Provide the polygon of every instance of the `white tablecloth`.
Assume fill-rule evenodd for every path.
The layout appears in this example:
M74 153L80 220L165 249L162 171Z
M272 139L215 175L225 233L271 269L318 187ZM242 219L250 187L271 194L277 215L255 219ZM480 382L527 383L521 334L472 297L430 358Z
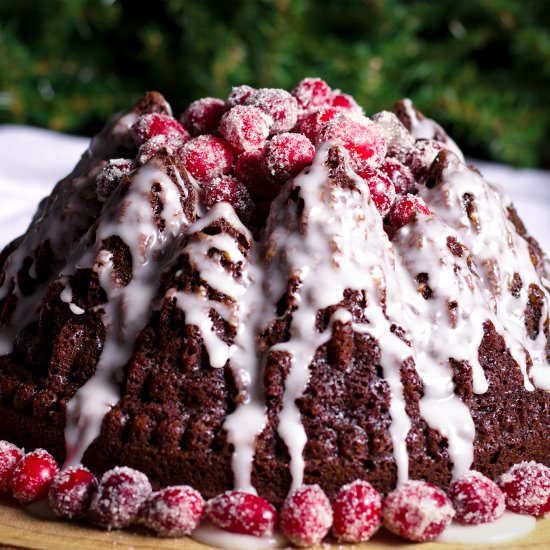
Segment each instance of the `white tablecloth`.
M0 127L0 248L24 231L27 226L39 200L46 195L57 181L70 172L89 142L88 138L70 136L41 129L18 126L5 125ZM519 212L530 232L539 240L546 251L550 251L550 172L538 170L521 170L498 164L485 162L473 161L481 170L487 179L502 186L513 199Z

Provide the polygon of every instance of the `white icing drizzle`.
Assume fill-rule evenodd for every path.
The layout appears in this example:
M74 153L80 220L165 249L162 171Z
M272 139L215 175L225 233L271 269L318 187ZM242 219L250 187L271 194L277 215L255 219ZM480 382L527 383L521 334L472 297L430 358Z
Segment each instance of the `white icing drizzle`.
M284 548L288 547L288 542L282 533L278 531L272 535L265 535L261 537L231 533L216 527L208 521L204 521L192 533L192 538L200 543L215 547L227 549L250 550L261 550L275 548Z
M147 321L161 271L167 261L171 259L172 245L177 245L183 229L188 223L181 204L181 192L186 189L177 185L153 162L139 169L132 179L129 190L120 202L116 199L107 203L96 231L96 243L93 255L86 251L76 264L80 267L90 267L97 272L100 283L107 296L107 302L96 308L102 312L106 335L101 355L94 375L80 388L67 405L67 420L65 434L67 449L67 465L78 464L87 448L99 433L103 418L110 408L118 402L121 370L131 357L136 336ZM132 280L123 287L114 274L112 253L101 248L102 240L117 234L128 247L132 256ZM160 196L163 207L160 215L166 224L163 231L155 224L151 199L151 187L155 182L160 188Z
M476 269L482 281L481 288L485 293L488 301L494 304L496 315L502 325L507 343L513 356L519 364L524 378L524 385L527 390L538 388L550 390L550 368L547 363L545 350L546 340L542 326L548 315L549 296L531 261L527 242L519 236L507 216L505 209L510 202L498 188L489 184L476 172L452 157L443 173L442 181L432 189L421 188L420 193L434 211L455 230L460 240L471 250ZM528 302L528 289L531 284L536 284L544 294L544 304L538 336L534 341L527 334L525 324L525 309ZM466 212L463 196L471 193L476 208L475 223L471 222ZM509 290L515 273L520 274L522 285L518 297L514 297ZM533 365L529 374L525 362L526 352L530 355Z

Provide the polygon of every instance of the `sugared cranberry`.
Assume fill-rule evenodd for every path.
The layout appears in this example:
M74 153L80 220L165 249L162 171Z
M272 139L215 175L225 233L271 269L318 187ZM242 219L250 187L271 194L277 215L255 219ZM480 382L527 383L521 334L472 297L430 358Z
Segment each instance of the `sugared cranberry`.
M380 213L383 217L388 213L395 199L396 195L395 189L393 184L386 174L385 174L373 167L367 166L356 172L364 178L368 185L372 200Z
M379 125L383 130L386 141L388 156L394 157L401 162L405 162L408 152L414 147L415 143L414 137L393 112L386 111L382 111L372 115L371 119Z
M405 163L410 169L413 175L417 181L422 182L428 173L432 164L439 152L445 149L445 147L441 142L434 140L420 139L416 141L415 146L408 151L405 157Z
M379 530L381 523L381 517L382 503L380 495L367 481L358 480L343 487L333 501L334 521L332 531L338 541L350 543L360 543L368 540Z
M270 200L276 197L281 190L281 186L267 177L265 166L265 155L264 150L259 150L246 152L239 155L235 163L234 170L234 174L236 178L244 183L255 201L262 200Z
M24 453L22 449L18 448L16 445L4 440L0 440L0 495L5 495L9 493L12 476L18 463L23 457Z
M99 200L103 201L107 200L110 195L122 180L124 176L127 176L136 169L136 164L134 160L121 158L119 159L113 159L109 160L97 177L96 182L96 193Z
M330 102L332 106L343 110L355 112L359 114L363 114L363 110L351 95L343 93L338 90L336 90L332 93Z
M522 462L513 466L505 473L500 476L497 481L500 488L504 493L506 502L506 507L510 510L517 513L531 515L537 517L542 517L550 514L550 468L542 464L532 461L528 462Z
M226 112L221 119L219 130L221 135L233 148L237 153L241 153L245 151L255 150L261 147L268 136L271 123L271 118L258 108L250 106L239 105Z
M220 202L227 202L231 204L243 222L248 223L252 215L254 206L252 200L248 191L244 184L231 175L222 175L215 178L201 186L201 194L202 202L208 209Z
M48 496L50 506L56 515L64 518L71 519L84 516L89 506L92 495L97 487L97 479L88 469L81 465L65 469L57 474L50 485Z
M158 154L165 153L169 155L175 155L187 141L181 137L183 136L171 135L161 135L154 136L140 146L136 159L139 165L144 165L153 157Z
M341 109L335 107L325 106L307 112L302 116L300 118L297 124L297 130L308 138L312 143L316 143L321 130L326 123L340 115L342 113Z
M311 163L315 153L315 149L313 145L307 137L301 134L291 133L283 133L273 137L272 139L268 141L265 150L265 165L266 171L272 180L281 184L298 173L306 166Z
M21 503L28 503L39 500L47 496L49 487L53 479L59 470L59 466L52 455L43 449L37 449L26 455L18 462L13 472L11 482L11 490L14 497Z
M165 537L179 537L191 534L199 524L204 513L205 503L200 493L191 487L183 486L170 486L151 494L144 506L142 517L145 525L159 535Z
M104 473L100 481L98 490L93 494L87 516L91 522L108 529L117 529L127 527L135 521L146 500L153 491L146 475L136 470L126 467L116 467Z
M297 86L293 89L292 94L296 99L300 108L307 109L324 105L329 104L331 100L331 88L322 79L308 77L300 81Z
M330 502L323 490L317 485L301 486L289 494L283 503L280 514L280 527L291 543L299 547L307 547L320 543L330 530L333 520L333 514Z
M431 210L420 197L413 195L408 194L404 195L397 195L390 209L389 216L390 225L395 229L398 229L406 225L415 213L427 215L431 214Z
M225 111L225 102L220 99L209 97L205 97L191 103L183 113L181 117L181 121L192 136L197 136L203 134L211 134L215 132L222 116Z
M154 136L161 135L179 137L184 140L188 139L189 135L186 129L175 119L168 115L160 113L150 113L140 117L132 127L132 132L136 145L140 146Z
M376 166L380 164L386 153L386 146L383 132L379 126L365 117L358 115L343 114L329 121L321 130L318 139L318 144L331 140L337 140L346 148L349 153L353 169L357 170L370 165Z
M448 494L453 504L456 514L455 519L461 523L470 525L474 525L491 522L501 517L505 509L505 498L503 493L499 488L497 484L479 472L475 471L470 471L454 481L449 487Z
M272 534L277 523L277 511L269 502L258 496L240 491L228 491L208 501L206 505L206 514L210 521L218 527L230 532L261 537L260 536Z
M389 494L383 502L383 524L388 530L408 540L421 542L434 540L445 528L451 521L455 513L450 501L444 492L436 486L420 481L409 481Z
M290 131L296 125L298 114L298 108L296 99L286 91L281 89L267 88L262 88L252 92L245 101L246 105L255 106L271 117L272 121L270 132L273 134Z
M218 175L226 174L231 170L233 162L233 153L229 144L223 139L210 135L202 135L192 139L184 145L180 152L182 159L187 170L200 182L207 182Z
M233 87L231 92L228 97L226 101L226 109L230 109L238 105L243 105L250 95L255 89L247 85L242 85L237 87Z
M386 174L392 182L395 188L396 193L401 195L409 193L414 193L416 186L415 180L409 168L394 158L388 157L387 156L379 167L379 170Z

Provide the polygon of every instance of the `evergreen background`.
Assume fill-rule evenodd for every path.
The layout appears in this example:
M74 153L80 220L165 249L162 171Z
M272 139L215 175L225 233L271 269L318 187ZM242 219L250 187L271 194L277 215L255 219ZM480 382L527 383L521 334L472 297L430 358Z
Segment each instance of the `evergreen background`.
M148 88L164 92L178 114L191 100L207 95L225 98L231 86L246 83L257 86L292 88L303 76L321 76L332 86L353 94L369 113L389 107L400 97L410 95L421 110L440 121L470 154L523 166L550 166L550 8L545 0L237 0L148 0L0 0L0 122L33 124L72 133L93 134L112 112L126 107Z

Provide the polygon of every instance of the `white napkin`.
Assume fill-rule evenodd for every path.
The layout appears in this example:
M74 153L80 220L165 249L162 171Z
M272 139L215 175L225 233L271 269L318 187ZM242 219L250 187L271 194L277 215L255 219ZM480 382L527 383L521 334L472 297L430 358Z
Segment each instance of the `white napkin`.
M70 172L88 145L89 138L75 137L35 128L20 126L5 125L0 127L0 248L25 231L40 199L48 194L55 183ZM512 198L520 214L530 233L537 238L545 250L550 251L550 172L539 170L521 170L498 164L478 161L471 161L477 166L488 180L503 187Z

